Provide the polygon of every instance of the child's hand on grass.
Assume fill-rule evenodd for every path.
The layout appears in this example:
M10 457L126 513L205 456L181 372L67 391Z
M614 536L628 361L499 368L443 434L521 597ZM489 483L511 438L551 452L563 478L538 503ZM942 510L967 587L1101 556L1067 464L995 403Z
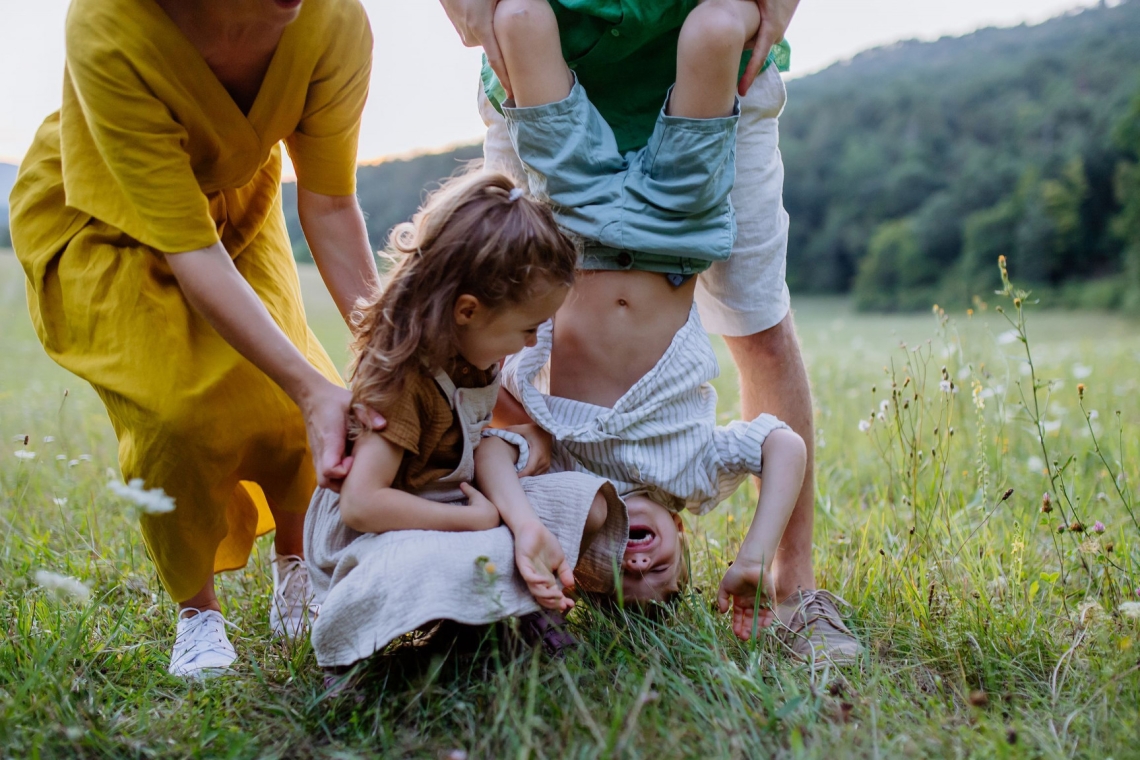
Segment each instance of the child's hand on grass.
M516 567L536 600L544 608L565 612L574 607L574 602L562 590L575 585L572 570L556 537L541 522L533 521L520 526L514 533Z
M752 638L754 633L775 621L775 614L771 607L775 592L770 570L761 563L753 563L739 557L728 569L719 586L717 599L720 612L725 613L732 609L732 630L737 637L746 641ZM754 632L754 617L756 627Z
M493 503L489 500L479 491L468 483L460 483L459 488L469 500L469 504L462 508L474 511L473 519L476 523L472 530L489 530L500 526L500 513Z

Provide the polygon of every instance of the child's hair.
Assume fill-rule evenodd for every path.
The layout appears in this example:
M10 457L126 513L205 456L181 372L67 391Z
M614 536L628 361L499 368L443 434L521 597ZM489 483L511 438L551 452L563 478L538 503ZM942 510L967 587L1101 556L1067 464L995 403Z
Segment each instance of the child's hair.
M455 177L430 194L411 222L398 225L391 232L386 255L396 263L385 287L369 301L360 301L354 314L353 362L350 370L354 404L381 411L401 394L408 372L421 363L432 369L442 368L457 352L457 332L452 310L459 296L467 293L492 310L525 302L552 287L573 285L578 252L572 240L559 229L550 208L529 197L505 173L474 171ZM350 436L356 438L366 427L360 415L351 415Z

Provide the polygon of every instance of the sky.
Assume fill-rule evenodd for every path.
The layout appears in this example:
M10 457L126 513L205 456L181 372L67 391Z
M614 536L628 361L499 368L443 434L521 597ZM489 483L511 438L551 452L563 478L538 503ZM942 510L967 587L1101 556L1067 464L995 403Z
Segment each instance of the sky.
M482 126L475 108L481 50L464 48L437 0L363 0L370 17L375 39L374 64L370 98L364 115L359 154L362 161L378 160L386 156L435 150L481 138ZM792 77L811 73L866 49L905 39L933 40L945 35L961 35L986 26L1036 23L1072 9L1097 4L1097 0L811 0L803 0L786 36L793 46ZM0 0L0 161L19 161L43 118L59 107L64 58L63 25L68 0Z

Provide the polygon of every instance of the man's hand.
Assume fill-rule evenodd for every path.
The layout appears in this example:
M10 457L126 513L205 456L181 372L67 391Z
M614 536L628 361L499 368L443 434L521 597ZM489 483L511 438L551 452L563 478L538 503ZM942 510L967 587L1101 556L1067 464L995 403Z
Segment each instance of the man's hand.
M536 601L544 608L565 612L574 607L574 602L564 594L563 588L574 586L574 577L560 544L554 535L540 522L535 520L526 523L514 532L516 566Z
M504 429L522 436L527 442L529 453L529 459L523 470L518 473L519 477L524 477L542 474L549 470L553 438L548 432L536 424L529 423L510 426Z
M442 6L465 46L470 47L482 46L490 66L498 77L507 94L512 93L505 64L493 31L493 17L498 0L441 0Z
M732 628L735 635L739 638L746 641L752 638L759 628L768 627L776 618L771 606L771 600L775 598L775 590L770 571L761 564L754 564L738 557L726 573L719 586L717 599L720 612L725 613L732 609ZM764 588L758 593L762 580ZM757 612L757 602L761 606ZM756 631L753 627L755 617Z
M753 53L745 72L738 83L738 93L743 97L751 86L758 75L773 46L783 39L788 27L797 8L800 0L756 0L761 14L761 25L751 45ZM449 2L455 2L456 0L444 0L445 7Z

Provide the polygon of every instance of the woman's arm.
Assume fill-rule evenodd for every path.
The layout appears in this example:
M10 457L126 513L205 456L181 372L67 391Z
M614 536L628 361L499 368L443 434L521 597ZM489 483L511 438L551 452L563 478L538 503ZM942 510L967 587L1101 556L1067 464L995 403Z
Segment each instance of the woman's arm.
M342 487L339 507L342 521L350 528L363 533L380 533L397 530L475 531L492 529L499 525L500 515L495 506L466 482L460 486L471 502L468 506L438 503L391 487L404 456L404 449L373 433L369 433L356 440L354 447L354 464Z
M741 639L748 640L752 635L753 618L757 616L760 627L771 623L774 612L766 607L756 616L756 602L774 604L774 585L771 575L772 562L803 483L806 464L806 447L801 437L790 429L777 429L768 435L762 447L763 474L758 504L751 524L735 560L723 578L718 591L718 605L722 613L733 609L733 631Z
M360 298L371 296L379 290L380 283L364 220L355 195L333 196L316 193L298 186L297 206L300 222L321 276L346 321Z
M249 284L241 275L221 242L210 247L183 253L167 254L165 258L188 301L230 345L278 384L299 407L304 417L310 446L320 485L335 489L346 474L352 459L345 459L346 416L351 400L350 392L330 382L313 367L283 333Z
M573 572L557 539L539 519L523 490L516 472L517 448L499 437L487 437L481 441L475 453L476 482L495 506L514 536L516 566L532 594L541 606L562 611L572 608L575 603L563 593L563 587L572 587L574 583Z

